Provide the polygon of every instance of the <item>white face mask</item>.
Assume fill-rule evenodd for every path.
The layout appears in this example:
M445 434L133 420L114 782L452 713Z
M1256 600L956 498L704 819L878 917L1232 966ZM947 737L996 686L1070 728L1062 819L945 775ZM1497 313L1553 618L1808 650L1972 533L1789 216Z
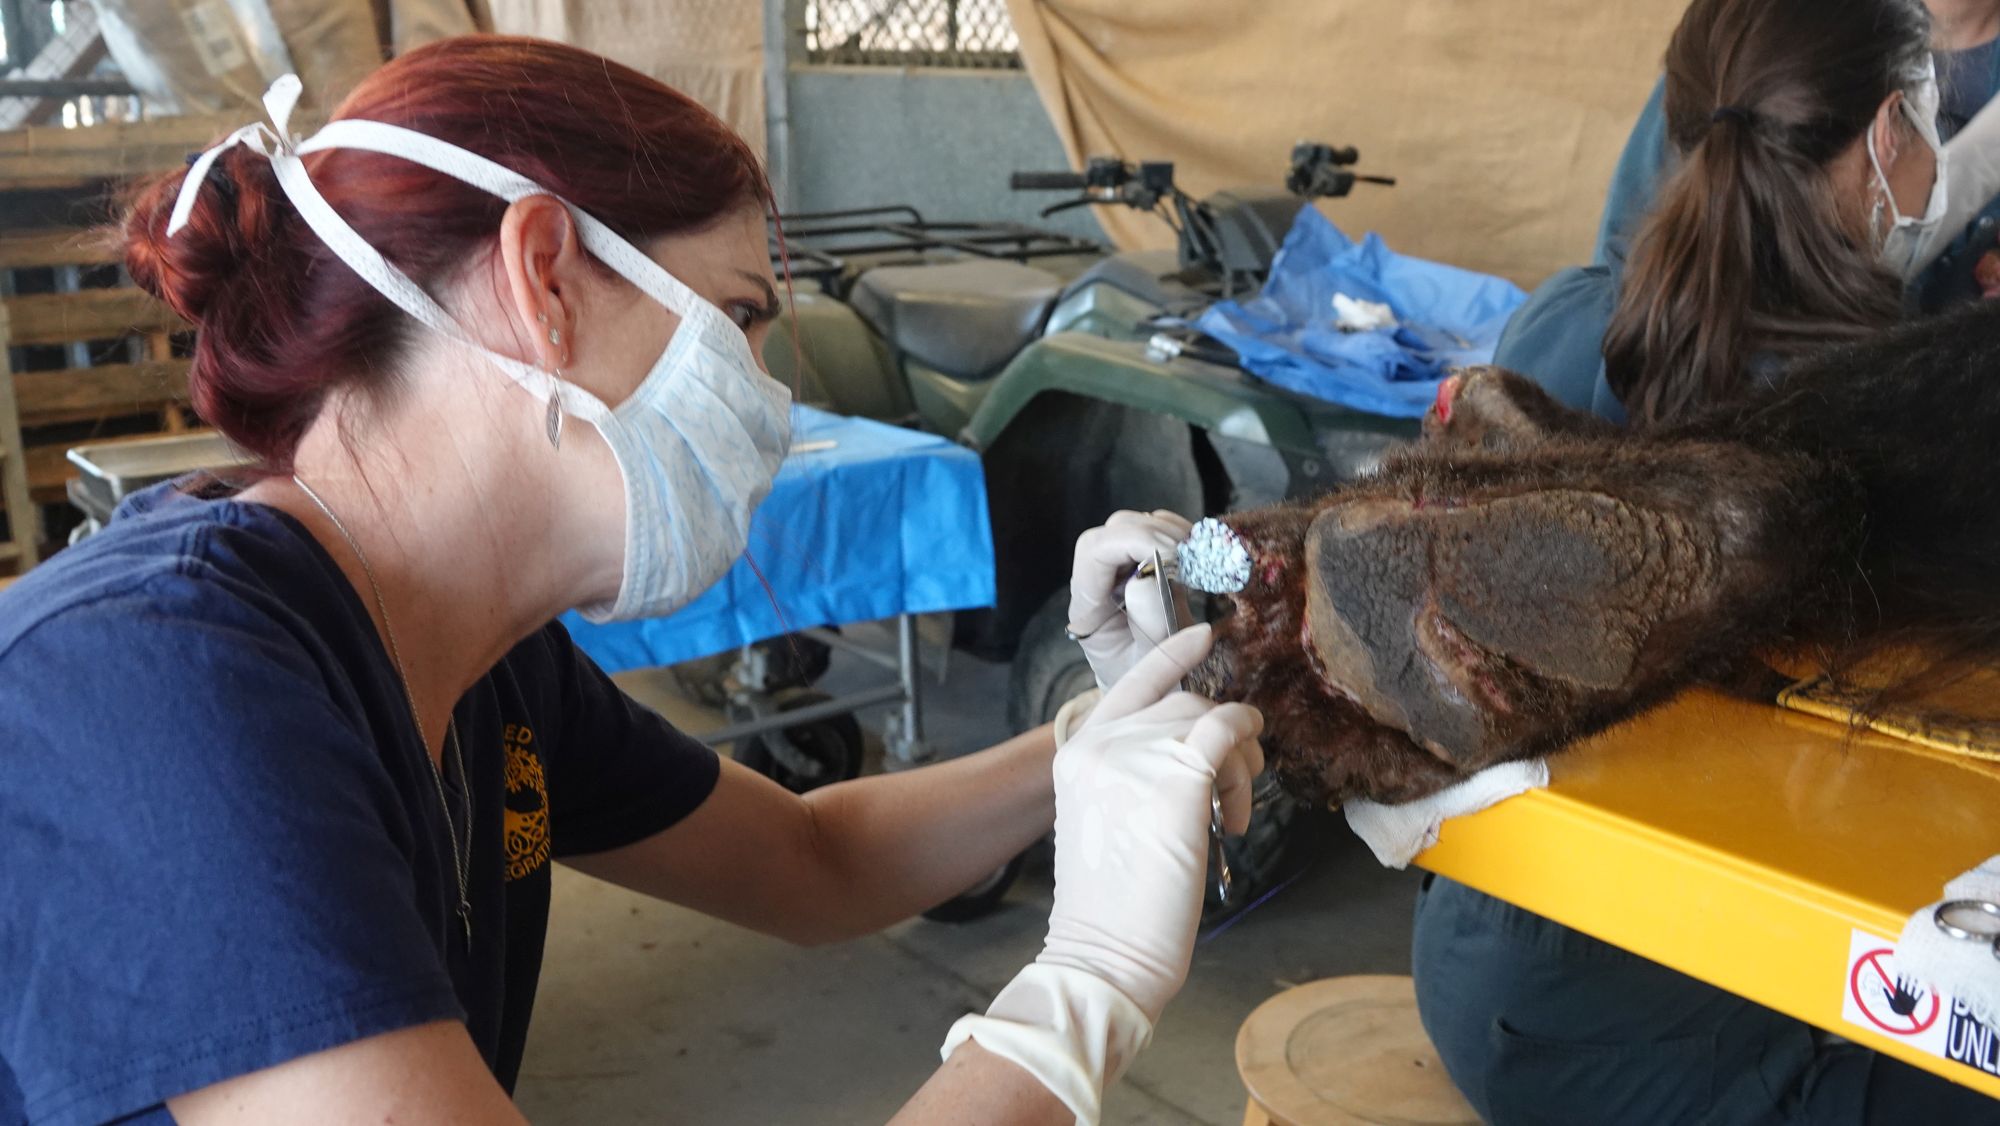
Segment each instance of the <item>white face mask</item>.
M1939 138L1936 125L1939 97L1934 62L1928 61L1914 91L1905 95L1901 105L1936 158L1935 176L1924 214L1920 218L1900 214L1876 150L1873 124L1867 129L1866 146L1878 193L1870 218L1871 230L1880 231L1885 208L1890 219L1880 250L1882 263L1906 279L1919 272L1931 256L1927 253L1938 238L1949 236L1941 230L1948 200L1946 165L1948 156Z
M682 319L661 356L629 397L615 409L572 383L482 347L424 291L370 246L326 202L304 171L303 154L334 148L364 149L408 159L513 202L529 196L555 194L493 161L433 137L384 123L351 119L332 122L307 141L294 144L285 131L301 85L291 74L275 82L264 98L277 132L260 123L244 127L196 160L190 168L168 225L169 238L185 223L211 164L226 148L239 143L269 157L285 194L317 235L364 280L422 324L486 356L523 389L549 402L549 429L553 441L564 413L593 425L608 442L623 479L625 536L621 582L613 600L581 608L586 619L599 622L669 614L721 578L744 551L751 514L766 495L790 444L789 391L760 370L742 330L722 312L596 219L565 201L587 251Z

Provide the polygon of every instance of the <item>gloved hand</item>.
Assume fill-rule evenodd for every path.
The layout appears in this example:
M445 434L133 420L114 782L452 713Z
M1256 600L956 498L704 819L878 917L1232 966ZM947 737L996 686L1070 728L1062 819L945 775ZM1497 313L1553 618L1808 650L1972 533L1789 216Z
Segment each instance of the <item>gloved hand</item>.
M1262 770L1261 715L1243 704L1218 705L1175 688L1182 677L1208 654L1213 631L1203 624L1169 638L1108 692L1056 754L1056 892L1044 951L996 999L986 1016L961 1019L945 1042L945 1056L969 1037L1035 1075L1087 1124L1097 1121L1103 1090L1150 1038L1152 1024L1183 983L1191 960L1207 870L1211 790L1223 794L1226 822L1239 832L1248 824L1251 780Z
M1111 983L1155 1020L1186 977L1200 914L1210 846L1211 793L1223 797L1225 827L1240 833L1248 826L1252 780L1263 768L1261 715L1247 704L1217 704L1176 687L1183 676L1206 656L1213 639L1211 628L1202 624L1169 638L1108 692L1056 755L1056 890L1049 931L1039 962L1085 970Z
M1109 689L1165 638L1168 626L1161 604L1157 578L1131 579L1138 566L1157 552L1171 560L1178 545L1188 537L1193 524L1172 512L1158 511L1148 514L1120 510L1102 525L1083 534L1076 544L1070 588L1069 627L1089 661L1100 688Z

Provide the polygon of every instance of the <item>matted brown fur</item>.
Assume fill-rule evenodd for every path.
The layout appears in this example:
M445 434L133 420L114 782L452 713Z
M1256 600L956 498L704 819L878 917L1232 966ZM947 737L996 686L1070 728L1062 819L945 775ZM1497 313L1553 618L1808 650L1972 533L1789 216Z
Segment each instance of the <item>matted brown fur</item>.
M1951 663L1984 660L2000 646L2000 494L1990 460L2000 448L2000 309L1979 308L1811 358L1782 385L1676 426L1631 433L1563 408L1522 377L1488 367L1455 378L1426 422L1425 436L1371 477L1314 501L1228 516L1253 553L1251 584L1228 602L1200 687L1218 698L1250 702L1266 713L1266 749L1283 783L1309 800L1413 800L1498 762L1548 753L1653 705L1695 682L1731 679L1764 647L1803 649L1834 675L1876 643L1924 643Z

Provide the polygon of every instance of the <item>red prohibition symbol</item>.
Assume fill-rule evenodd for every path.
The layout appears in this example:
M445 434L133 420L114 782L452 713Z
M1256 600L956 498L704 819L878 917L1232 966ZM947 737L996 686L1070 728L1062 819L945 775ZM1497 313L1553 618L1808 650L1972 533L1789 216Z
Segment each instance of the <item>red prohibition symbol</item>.
M1850 975L1850 992L1857 1005L1870 1022L1888 1034L1907 1038L1924 1032L1937 1021L1941 1006L1935 992L1906 978L1893 977L1886 962L1893 952L1889 947L1868 952L1856 961Z

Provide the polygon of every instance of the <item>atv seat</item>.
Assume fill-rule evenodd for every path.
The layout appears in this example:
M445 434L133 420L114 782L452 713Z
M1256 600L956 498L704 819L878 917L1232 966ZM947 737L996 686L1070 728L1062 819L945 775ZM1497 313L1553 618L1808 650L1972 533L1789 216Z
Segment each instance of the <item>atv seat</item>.
M862 275L850 292L850 306L902 354L959 380L983 380L996 374L1040 332L1061 288L1061 280L1047 271L1006 260L974 259L929 265L879 267Z

